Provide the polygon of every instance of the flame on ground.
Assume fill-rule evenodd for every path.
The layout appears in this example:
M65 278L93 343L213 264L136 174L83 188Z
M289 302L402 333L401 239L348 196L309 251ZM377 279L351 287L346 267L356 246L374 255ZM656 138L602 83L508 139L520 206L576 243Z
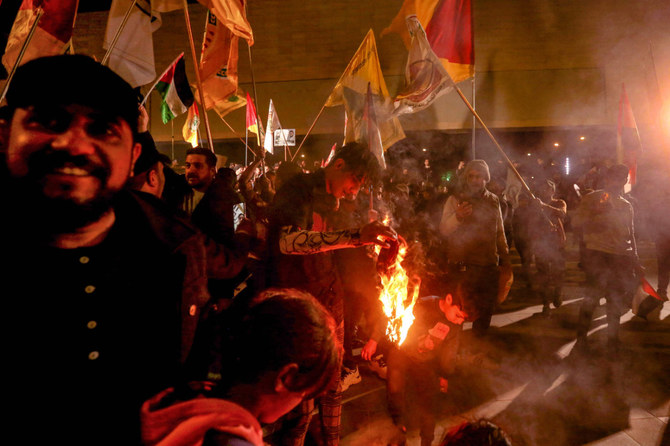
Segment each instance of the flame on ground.
M386 330L386 334L389 340L395 344L400 345L405 341L410 327L414 320L413 309L418 297L419 289L419 284L415 281L411 281L401 263L405 256L407 251L407 245L402 245L396 258L395 263L386 273L381 276L381 281L382 287L380 292L379 299L382 303L384 312L388 319Z

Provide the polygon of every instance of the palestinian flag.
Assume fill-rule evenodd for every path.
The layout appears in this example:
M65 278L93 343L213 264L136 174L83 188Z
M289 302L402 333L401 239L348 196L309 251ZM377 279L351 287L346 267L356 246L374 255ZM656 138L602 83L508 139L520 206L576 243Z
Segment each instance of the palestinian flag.
M173 63L168 68L160 78L155 87L162 97L161 110L161 117L164 124L177 116L186 112L194 101L194 97L187 79L185 69L185 65L182 52Z

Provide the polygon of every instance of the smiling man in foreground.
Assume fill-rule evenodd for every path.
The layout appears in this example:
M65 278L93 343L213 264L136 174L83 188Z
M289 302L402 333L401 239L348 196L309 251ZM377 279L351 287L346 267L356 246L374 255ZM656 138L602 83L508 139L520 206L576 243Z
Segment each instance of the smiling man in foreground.
M116 74L86 56L57 56L32 60L19 68L7 94L8 109L1 126L4 153L1 179L7 213L2 221L3 251L10 264L1 271L5 299L13 308L4 325L3 348L10 382L6 402L12 408L8 425L20 431L32 443L45 443L37 437L58 438L70 444L137 444L139 440L139 409L142 401L172 384L180 374L191 345L200 308L207 299L204 246L199 232L173 218L165 206L146 194L137 194L123 190L141 150L137 138L138 108L136 92Z

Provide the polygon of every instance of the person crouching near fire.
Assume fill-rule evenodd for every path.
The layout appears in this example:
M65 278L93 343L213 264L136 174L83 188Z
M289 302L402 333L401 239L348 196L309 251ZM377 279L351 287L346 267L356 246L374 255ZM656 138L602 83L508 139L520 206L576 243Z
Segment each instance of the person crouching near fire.
M421 446L430 446L433 440L436 423L435 412L440 392L446 393L448 386L447 377L453 373L463 321L467 316L458 305L452 304L452 295L448 294L443 298L432 296L420 298L414 308L415 319L409 330L406 340L399 346L390 350L387 362L387 392L389 412L397 430L390 444L399 446L405 444L406 418L404 410L406 395L413 395L412 400L406 403L416 405L416 412L420 420Z
M226 319L225 331L218 340L222 364L227 364L218 383L190 383L182 388L167 389L145 402L142 408L142 438L145 445L213 445L260 446L264 444L260 423L271 423L294 408L305 398L312 398L323 392L340 373L342 347L335 334L335 321L326 308L310 295L293 289L274 288L262 292L247 304L236 301L224 315Z

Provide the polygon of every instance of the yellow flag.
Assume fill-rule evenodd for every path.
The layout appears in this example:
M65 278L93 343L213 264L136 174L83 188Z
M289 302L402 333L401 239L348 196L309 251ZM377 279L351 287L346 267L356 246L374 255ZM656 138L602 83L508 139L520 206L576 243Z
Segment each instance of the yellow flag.
M334 106L344 104L343 90L345 87L363 95L367 95L368 83L373 94L384 97L390 97L387 89L380 66L377 52L375 36L371 28L356 52L352 58L328 99L325 106Z
M406 137L397 118L387 119L390 115L391 103L387 87L380 67L374 34L370 29L328 98L325 105L330 106L345 105L348 114L354 117L362 118L365 101L369 89L380 109L377 112L379 128L383 144L385 150L395 143Z
M250 25L247 19L244 4L244 0L198 0L198 2L206 6L209 10L213 11L219 19L233 34L246 40L251 47L254 42L253 33Z

